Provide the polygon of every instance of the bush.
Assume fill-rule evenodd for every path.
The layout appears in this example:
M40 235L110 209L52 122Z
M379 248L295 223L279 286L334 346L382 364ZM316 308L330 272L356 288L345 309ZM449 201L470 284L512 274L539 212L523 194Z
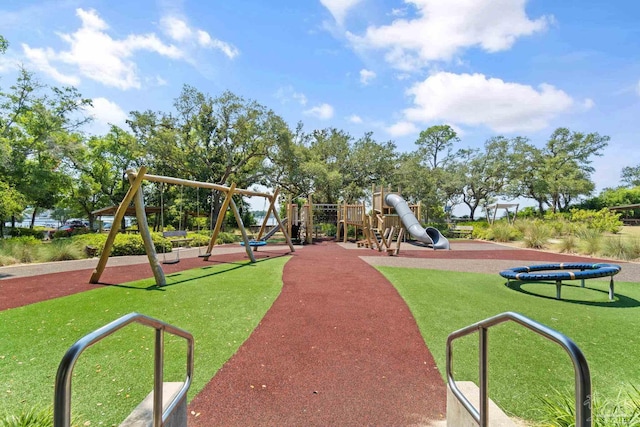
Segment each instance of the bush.
M592 413L591 419L593 427L636 427L640 426L640 393L637 388L632 387L632 391L627 393L626 398L621 392L615 400L608 400L600 398L596 393L592 393L591 407ZM575 426L575 400L573 396L573 392L562 392L555 391L554 395L542 399L544 423L545 426L561 427L570 427Z
M495 223L487 229L485 235L485 239L489 240L493 240L499 242L507 242L512 241L517 239L520 235L519 231L513 226L505 222L501 221Z
M624 240L620 238L609 238L604 241L604 246L602 254L609 257L625 260L633 260L640 257L640 242L637 240Z
M336 224L328 223L324 223L320 225L322 233L326 236L332 237L336 236L337 230Z
M525 229L523 239L525 247L535 249L541 249L546 247L548 240L551 236L551 229L545 223L538 221L531 221Z
M14 228L10 229L9 234L12 237L33 237L42 240L45 236L45 229L41 228Z
M621 214L619 213L615 213L606 208L605 208L598 211L573 209L571 211L571 221L578 223L585 224L588 228L596 230L600 232L606 232L617 233L620 231L623 224L619 218Z
M30 236L25 237L19 237L8 239L0 240L0 251L3 255L14 259L22 263L29 263L38 259L38 250L41 244L41 240Z
M56 261L73 260L86 258L84 251L84 246L81 242L70 239L58 239L45 246L42 247L40 259L44 261Z
M220 232L217 237L216 244L220 244L233 243L237 242L241 240L240 236L236 236L234 233L226 232Z
M594 255L598 253L602 245L602 237L601 233L593 229L584 228L577 231L577 233L580 238L580 242L581 252L590 255Z
M561 241L558 246L558 250L562 253L575 253L578 248L578 238L573 235L566 235Z

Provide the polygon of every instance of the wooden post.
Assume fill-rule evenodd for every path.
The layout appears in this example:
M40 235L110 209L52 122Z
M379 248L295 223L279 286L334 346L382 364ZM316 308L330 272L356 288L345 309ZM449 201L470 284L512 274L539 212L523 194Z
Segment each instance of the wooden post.
M236 188L236 184L232 183L229 189L226 193L226 196L218 214L215 227L212 236L210 240L204 257L202 258L207 261L214 246L216 241L223 223L225 214L228 208L231 201L231 198Z
M113 224L106 241L103 251L96 267L90 279L90 283L94 284L98 283L101 275L104 271L119 227L117 225L121 222L132 199L140 187L147 169L145 166L141 166L136 177L119 206L114 217Z
M286 232L283 224L276 209L274 207L273 212L274 216L281 229L282 230L288 245L290 248L291 252L295 252L295 249L292 242L290 232ZM289 228L291 224L291 218L289 218L288 223L288 227L286 228ZM278 193L277 189L274 195L274 202Z
M155 278L156 285L161 287L166 285L166 278L163 270L159 262L148 224L145 210L144 199L142 191L137 191L134 200L139 232L142 237L149 263ZM133 185L134 178L132 173L128 173L128 179Z
M248 236L245 228L240 214L234 201L231 198L230 206L235 217L238 225L240 228L244 243L246 251L252 263L255 263L256 261L252 248L250 244Z

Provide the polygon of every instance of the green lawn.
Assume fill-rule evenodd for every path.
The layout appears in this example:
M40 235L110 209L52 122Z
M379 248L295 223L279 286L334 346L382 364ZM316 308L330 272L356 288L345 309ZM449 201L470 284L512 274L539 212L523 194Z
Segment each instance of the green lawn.
M585 354L591 370L593 390L602 397L614 399L622 392L630 391L630 385L640 386L640 283L616 282L616 301L609 303L607 293L608 281L587 280L587 287L596 289L582 289L577 286L563 286L562 295L567 301L555 301L555 285L545 283L530 283L513 290L504 286L505 280L497 274L493 275L419 269L380 267L380 271L394 284L413 312L425 341L435 358L440 371L444 377L446 339L449 333L488 317L507 311L515 311L553 328L574 340ZM573 369L568 356L560 347L547 341L525 328L511 323L497 326L489 330L489 396L508 412L526 419L539 419L540 397L553 393L554 388L561 391L573 390ZM457 341L454 347L454 377L458 380L478 380L478 335L474 334Z
M192 333L195 340L195 364L194 381L189 393L189 399L203 388L216 372L236 351L257 325L282 289L282 269L289 257L280 257L251 264L244 262L208 266L167 276L168 286L158 289L151 279L115 286L105 287L65 297L0 312L0 407L10 413L16 413L25 408L52 406L55 374L63 354L79 338L125 314L135 311L162 320ZM85 351L74 369L72 406L73 414L81 414L80 425L117 425L152 390L154 329L133 323ZM185 377L185 340L165 333L165 381L180 381Z

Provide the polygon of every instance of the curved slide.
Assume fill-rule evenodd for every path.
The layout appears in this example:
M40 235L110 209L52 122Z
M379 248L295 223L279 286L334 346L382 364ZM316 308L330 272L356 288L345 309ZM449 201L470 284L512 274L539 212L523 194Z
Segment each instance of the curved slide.
M404 199L400 196L396 194L387 194L385 197L385 203L393 207L410 234L417 240L431 246L435 249L450 249L449 241L441 234L439 230L433 227L422 228L420 224Z

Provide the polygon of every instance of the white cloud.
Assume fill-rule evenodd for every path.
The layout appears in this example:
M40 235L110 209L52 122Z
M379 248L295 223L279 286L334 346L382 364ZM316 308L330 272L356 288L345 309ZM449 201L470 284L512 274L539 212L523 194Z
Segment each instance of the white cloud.
M511 83L495 78L488 78L481 74L454 74L446 72L439 72L429 77L423 82L417 83L408 90L408 94L414 96L414 107L404 110L405 120L413 122L447 122L473 126L484 125L497 132L534 131L547 127L551 119L571 108L574 103L573 99L563 91L544 83L537 88L516 83Z
M348 11L362 1L360 0L320 0L321 4L327 8L334 18L339 25L343 25L346 16Z
M372 71L365 69L361 69L359 75L360 73L360 81L363 85L367 85L376 77L376 73Z
M27 59L38 69L62 84L75 86L80 83L80 78L74 75L66 74L59 71L49 63L49 58L55 57L55 52L51 49L30 48L27 44L22 44L23 51Z
M176 41L185 43L189 42L196 43L200 46L206 48L218 49L231 59L235 58L239 53L238 49L229 43L214 38L207 32L203 30L191 28L186 21L175 16L168 15L161 18L160 25L164 33Z
M317 118L321 120L327 120L332 118L334 114L334 110L332 106L326 103L324 103L311 108L312 109L304 110L304 114L312 116Z
M357 115L353 114L348 118L349 122L356 124L360 124L364 122L363 121L361 117Z
M527 17L525 9L526 0L404 0L416 8L415 18L396 19L391 24L377 27L370 26L362 36L346 33L348 37L356 48L367 49L378 49L386 51L385 59L396 68L407 71L413 71L427 66L430 62L451 60L463 50L473 47L479 47L488 52L495 52L509 49L519 37L530 35L546 28L552 17L543 17L533 20Z
M176 18L166 17L160 22L163 29L173 41L180 42L179 46L163 42L155 33L141 34L131 34L121 39L114 39L108 32L109 26L95 10L85 10L78 7L76 14L81 22L81 27L72 33L59 33L58 36L69 45L68 50L55 51L50 48L33 48L27 45L23 45L24 54L35 67L63 84L79 85L82 78L88 78L109 86L124 90L141 87L140 71L134 57L140 51L152 52L167 58L192 62L188 56L189 47L196 47L218 49L231 59L238 55L238 50L229 44L213 38L204 31L191 29L186 22Z
M395 137L399 137L417 133L419 130L415 124L408 121L400 121L391 126L384 128L391 136Z
M193 31L189 27L186 22L182 20L175 17L169 16L165 16L160 20L161 27L165 33L173 39L177 41L185 41L193 37Z
M286 103L292 100L298 103L304 107L307 103L307 99L304 93L296 92L292 85L281 87L276 91L275 96L278 99L283 103Z
M137 50L150 51L174 59L180 59L184 55L175 45L166 45L153 34L138 35L134 34L120 40L113 39L105 32L109 27L98 15L95 10L76 9L76 14L82 22L80 29L70 34L58 34L61 39L70 45L70 50L57 52L52 49L33 49L26 45L22 45L25 54L37 68L61 83L79 85L80 78L69 73L60 71L55 67L66 65L77 69L79 74L108 86L113 86L121 89L140 88L140 80L136 64L131 58Z
M121 127L126 125L127 114L123 111L121 107L114 102L102 97L92 99L93 108L89 107L86 108L87 111L94 119L90 126L91 130L96 134L103 134L109 131L110 125L115 125Z

